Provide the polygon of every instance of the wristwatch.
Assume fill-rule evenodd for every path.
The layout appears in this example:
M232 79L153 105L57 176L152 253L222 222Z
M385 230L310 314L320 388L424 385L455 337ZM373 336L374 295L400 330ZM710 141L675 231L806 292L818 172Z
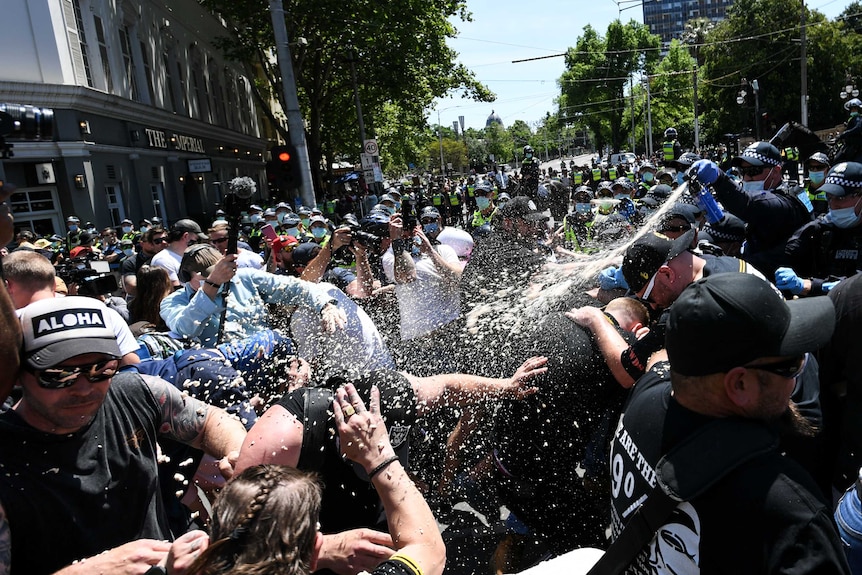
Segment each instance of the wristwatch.
M144 575L167 575L166 567L159 565L153 565L146 571Z

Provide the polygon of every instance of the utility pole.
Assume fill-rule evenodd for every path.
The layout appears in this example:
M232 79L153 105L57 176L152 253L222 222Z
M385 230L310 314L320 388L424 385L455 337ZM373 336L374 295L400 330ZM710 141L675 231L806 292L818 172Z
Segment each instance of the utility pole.
M651 90L649 77L647 74L645 86L646 87L647 107L648 138L647 152L649 156L652 156L654 150L651 114Z
M698 67L695 62L693 73L693 101L694 123L695 152L700 154L699 131L698 106Z
M276 46L276 52L280 71L282 76L283 90L290 142L297 151L301 184L300 193L303 203L308 206L315 206L316 202L311 175L310 164L305 134L305 127L298 100L295 78L285 23L283 0L270 0L269 5L272 20Z
M808 101L807 78L807 43L806 20L806 9L804 0L802 0L801 15L801 121L802 125L807 127L808 123Z

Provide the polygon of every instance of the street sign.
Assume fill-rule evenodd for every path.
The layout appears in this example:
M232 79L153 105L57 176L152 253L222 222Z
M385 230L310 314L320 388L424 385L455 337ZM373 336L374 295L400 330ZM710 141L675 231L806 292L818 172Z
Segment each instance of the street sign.
M212 172L212 166L210 158L203 158L199 159L191 159L187 160L189 173L207 173Z
M378 154L379 150L376 140L373 139L369 140L365 140L363 148L365 153L374 156Z

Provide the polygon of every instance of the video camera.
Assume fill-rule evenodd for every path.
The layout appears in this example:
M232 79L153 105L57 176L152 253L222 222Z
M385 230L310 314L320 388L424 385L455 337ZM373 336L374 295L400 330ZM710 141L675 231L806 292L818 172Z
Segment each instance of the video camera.
M49 108L40 108L32 106L6 103L0 103L0 158L6 159L14 156L13 145L5 141L6 136L28 139L51 139L53 135L54 125L53 110Z
M229 183L227 187L228 192L225 196L224 201L224 208L226 216L230 225L228 232L228 244L226 250L226 254L234 254L238 253L238 241L239 231L241 227L242 211L250 205L251 199L257 189L254 180L247 176L233 178Z
M78 295L89 296L95 296L112 293L119 288L116 277L110 271L108 262L93 260L85 256L73 259L55 267L56 275L68 284L78 284Z

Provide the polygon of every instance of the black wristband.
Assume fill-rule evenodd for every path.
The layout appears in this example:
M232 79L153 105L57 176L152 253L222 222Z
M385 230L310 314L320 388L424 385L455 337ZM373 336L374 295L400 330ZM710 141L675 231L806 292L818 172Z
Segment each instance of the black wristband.
M207 285L214 287L214 288L218 289L222 286L220 285L207 279L203 282Z
M370 472L368 474L369 479L372 479L378 474L382 471L388 466L399 459L397 455L394 455L389 458L377 466Z
M407 249L407 241L404 239L397 239L391 241L393 251L394 253L406 251Z

